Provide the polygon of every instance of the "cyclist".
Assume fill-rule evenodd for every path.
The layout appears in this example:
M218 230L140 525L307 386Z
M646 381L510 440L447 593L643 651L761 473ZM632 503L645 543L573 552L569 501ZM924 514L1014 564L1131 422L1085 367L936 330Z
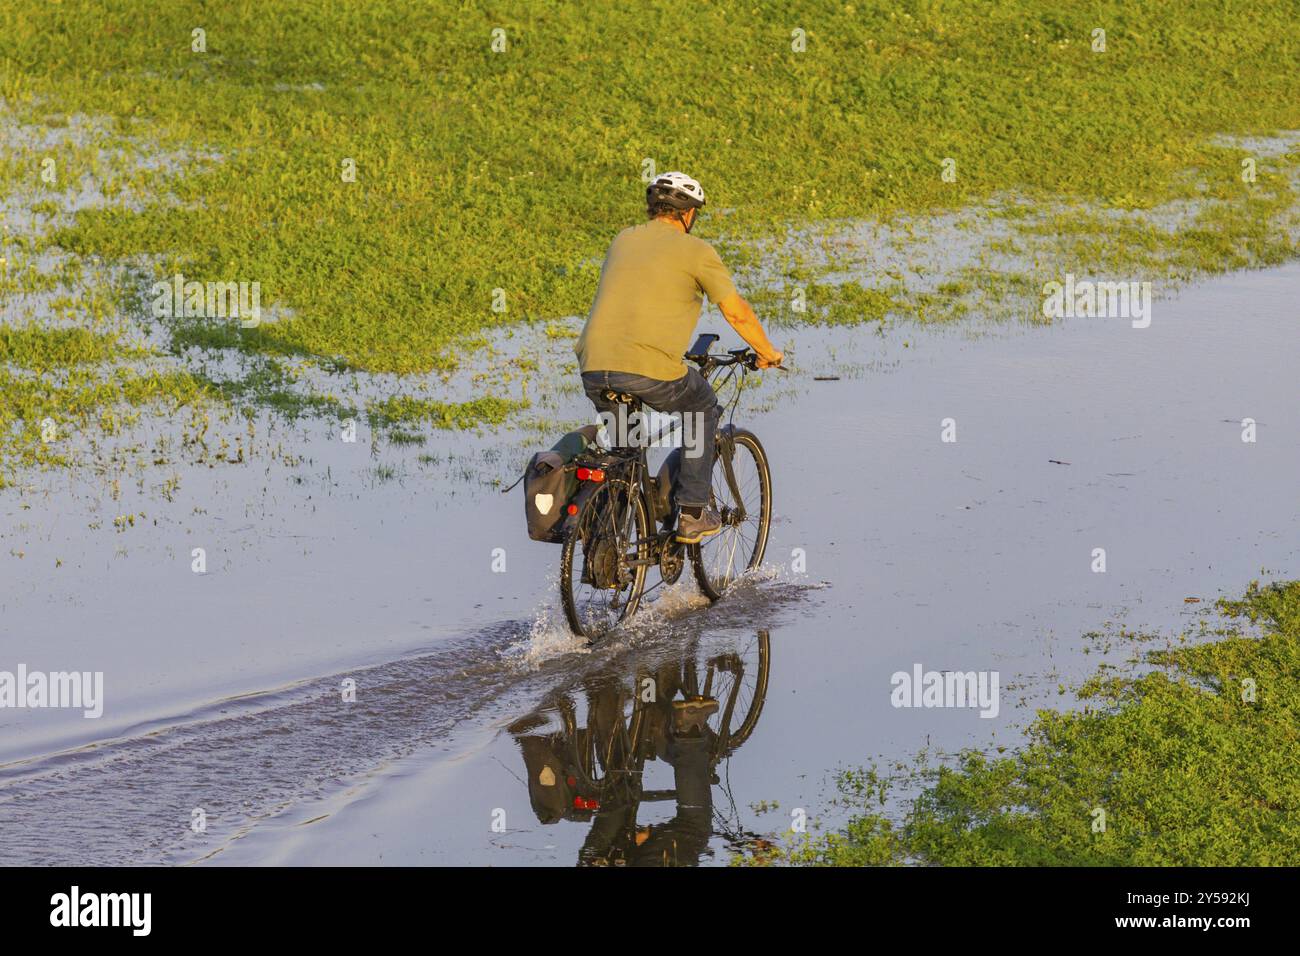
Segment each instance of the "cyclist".
M770 343L750 305L738 293L717 252L707 242L689 234L706 199L700 183L681 172L669 172L655 178L646 191L648 222L623 229L611 243L603 264L595 299L575 348L586 394L601 413L614 411L615 404L603 396L608 391L633 395L651 408L664 413L702 416L703 437L696 452L684 448L675 496L680 510L676 540L690 545L721 530L721 517L709 506L715 435L721 412L714 390L698 370L682 362L700 315L704 294L719 307L727 321L755 352L759 369L780 365L783 355Z

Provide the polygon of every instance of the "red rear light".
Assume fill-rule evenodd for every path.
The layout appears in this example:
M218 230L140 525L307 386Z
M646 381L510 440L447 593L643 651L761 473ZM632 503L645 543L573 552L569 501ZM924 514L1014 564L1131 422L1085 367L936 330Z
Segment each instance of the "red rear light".
M575 504L569 504L567 507L567 513L570 515L576 515L578 512L578 506Z
M589 476L590 480L597 482L603 481L605 477L604 471L599 469L591 469Z
M576 476L578 480L599 482L604 480L605 474L604 470L581 467L576 470Z

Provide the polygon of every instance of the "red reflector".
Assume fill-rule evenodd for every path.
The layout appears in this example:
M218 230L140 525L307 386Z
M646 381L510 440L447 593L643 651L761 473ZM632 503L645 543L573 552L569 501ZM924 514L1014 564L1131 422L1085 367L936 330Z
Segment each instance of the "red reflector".
M588 480L591 475L591 469L585 467L581 467L576 470L576 476L578 480L583 481Z
M583 797L579 796L575 796L573 802L574 808L580 810L585 809L585 801Z
M573 787L577 784L576 777L571 775L566 778L566 782L568 786Z
M570 515L576 515L578 512L578 508L576 504L569 504L567 507L567 513Z

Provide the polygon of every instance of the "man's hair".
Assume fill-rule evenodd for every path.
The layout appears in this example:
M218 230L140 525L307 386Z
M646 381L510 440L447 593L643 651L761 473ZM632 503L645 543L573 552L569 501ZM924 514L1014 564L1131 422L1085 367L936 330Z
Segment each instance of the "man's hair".
M665 201L651 202L647 206L647 212L648 218L653 219L663 217L675 218L681 221L684 217L684 211Z

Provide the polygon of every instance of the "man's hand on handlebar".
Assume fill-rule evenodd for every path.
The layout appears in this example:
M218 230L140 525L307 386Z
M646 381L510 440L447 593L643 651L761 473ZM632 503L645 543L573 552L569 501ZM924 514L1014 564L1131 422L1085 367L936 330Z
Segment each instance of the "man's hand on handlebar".
M718 302L718 307L727 321L759 357L749 365L754 368L761 369L780 366L783 358L783 354L773 347L751 306L739 294L734 293Z

